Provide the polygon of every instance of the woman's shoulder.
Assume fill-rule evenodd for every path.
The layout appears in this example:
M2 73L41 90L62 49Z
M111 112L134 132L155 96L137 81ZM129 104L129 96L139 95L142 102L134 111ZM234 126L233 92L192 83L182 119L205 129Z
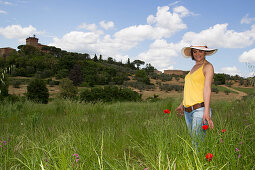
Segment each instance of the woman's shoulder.
M207 72L214 72L214 70L213 66L210 62L206 61L204 65L203 71L206 73Z

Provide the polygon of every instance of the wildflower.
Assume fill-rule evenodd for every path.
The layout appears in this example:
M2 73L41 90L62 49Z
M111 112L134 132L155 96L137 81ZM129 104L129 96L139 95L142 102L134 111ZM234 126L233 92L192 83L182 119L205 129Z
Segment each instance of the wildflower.
M235 148L235 151L238 152L240 150L237 148Z
M79 159L76 159L76 163L78 163Z
M238 158L241 158L241 154L240 155L239 153Z
M208 128L208 125L204 125L201 127L205 130L209 129Z
M241 140L240 144L242 145L243 143Z
M6 145L6 141L4 141L3 144Z
M222 144L223 142L222 138L221 137L220 139L219 139Z
M78 160L79 156L79 155L75 153L76 154L73 154L74 157L75 155Z
M146 167L144 170L148 170Z
M207 153L206 158L208 161L211 161L213 157L214 156L210 153Z
M165 113L169 114L170 113L169 109L165 109L167 110L164 110L164 114Z
M0 145L0 149L2 146L3 145Z
M225 133L226 131L226 129L224 129L223 128L222 133Z

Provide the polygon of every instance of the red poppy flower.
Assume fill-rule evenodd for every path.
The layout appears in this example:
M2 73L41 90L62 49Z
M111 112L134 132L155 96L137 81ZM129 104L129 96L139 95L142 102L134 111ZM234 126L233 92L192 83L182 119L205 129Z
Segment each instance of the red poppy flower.
M208 128L208 125L204 125L201 127L205 130L209 129Z
M165 112L164 113L170 114L169 113L171 112L167 109L163 111Z
M206 158L208 161L211 161L213 157L214 156L210 153L207 153Z
M224 129L223 128L222 133L226 132L226 129Z

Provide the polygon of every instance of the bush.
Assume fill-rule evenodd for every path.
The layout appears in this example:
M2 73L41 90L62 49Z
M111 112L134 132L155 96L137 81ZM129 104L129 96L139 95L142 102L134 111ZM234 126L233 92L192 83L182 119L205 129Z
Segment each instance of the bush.
M141 99L141 95L138 93L127 88L119 88L116 86L105 86L104 88L96 87L89 89L84 89L80 94L80 99L81 101L90 102L96 102L100 101L103 102L122 101L140 101Z
M77 96L78 92L78 88L72 84L74 83L69 79L66 78L64 79L60 82L60 96L63 98L68 99L66 98L70 99L74 99Z
M174 90L178 92L183 91L184 87L185 86L180 85L176 85L162 84L164 85L160 85L159 87L161 91L170 91Z
M69 77L70 80L72 80L74 85L77 86L81 84L83 79L81 70L81 66L79 64L75 64L73 68L70 72Z
M20 80L14 80L13 79L12 84L14 88L20 88L21 82Z
M224 90L224 92L227 96L230 92L230 90Z
M219 91L218 88L211 88L211 91L216 93L217 95Z
M126 87L130 86L134 88L141 90L139 91L146 90L151 90L155 89L155 85L154 84L148 85L142 82L124 82L124 84L122 84Z
M40 79L35 79L31 81L27 87L27 94L26 94L28 99L33 101L36 102L46 104L48 103L49 95L49 94L48 90L44 81Z
M148 85L150 85L150 80L145 71L146 70L137 70L135 73L135 78L138 82L142 82Z
M69 72L69 70L67 69L62 69L58 71L56 75L56 79L60 79L65 78L68 76Z
M214 84L216 85L220 85L225 84L226 78L225 74L215 74L214 77Z

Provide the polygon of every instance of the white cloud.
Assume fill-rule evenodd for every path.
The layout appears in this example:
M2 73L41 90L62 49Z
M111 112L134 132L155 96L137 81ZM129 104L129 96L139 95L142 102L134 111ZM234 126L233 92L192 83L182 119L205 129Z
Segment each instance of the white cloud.
M129 50L135 47L139 43L147 39L151 39L154 40L163 38L167 38L171 36L178 31L186 28L186 26L181 19L189 13L187 9L183 7L174 9L179 13L169 11L169 7L165 6L163 7L158 7L157 11L156 16L150 15L147 19L148 24L142 25L135 25L122 29L118 31L112 35L106 35L102 32L98 31L96 24L90 24L82 23L78 28L87 30L92 32L81 32L73 31L66 34L61 38L54 38L51 44L66 50L76 51L83 52L93 51L108 56L113 56L113 57L117 55L121 56L121 52ZM114 26L114 23L101 21L100 25L106 29Z
M184 7L177 7L173 9L176 10L177 8L178 13L175 12L171 13L168 6L164 6L162 7L158 7L156 16L151 15L147 17L147 23L153 26L153 34L147 36L151 36L153 38L159 39L164 38L168 38L178 31L182 30L187 28L186 24L183 23L182 18L183 17L189 14L189 11Z
M12 3L7 1L0 1L0 3L4 4L5 5L12 5Z
M223 73L228 74L233 76L236 75L240 75L241 73L242 72L238 69L236 68L238 67L233 66L231 67L224 67L220 69L220 72Z
M169 69L173 69L172 63L173 65L174 63L175 62L171 59L174 57L178 56L175 45L171 43L169 44L165 41L167 40L160 39L162 40L156 40L150 45L150 49L146 52L144 52L138 55L138 58L146 62L147 63L151 63L152 65L157 67L157 69L161 71Z
M7 14L7 12L3 10L0 10L0 14Z
M102 21L100 22L100 26L106 30L113 28L114 28L114 23L111 21L108 22Z
M243 32L237 32L233 30L228 30L227 28L228 24L217 24L207 29L202 31L198 33L192 32L188 32L184 34L183 39L182 41L189 44L194 45L205 44L209 46L210 47L214 47L219 48L217 47L224 48L241 48L246 47L250 45L254 42L255 38L255 26L253 25L250 30Z
M241 56L239 56L239 62L240 62L255 63L255 48L253 49L252 49L248 51L243 52Z
M83 23L77 27L79 28L77 29L83 29L99 34L103 34L103 31L97 29L97 28L96 24L89 24Z
M182 6L179 6L175 8L174 9L173 11L178 14L180 14L181 17L184 17L190 14L189 10Z
M0 34L4 36L5 38L10 39L23 39L34 34L39 34L42 32L38 32L32 25L30 25L27 27L23 27L19 25L12 25L5 27L6 28L0 27Z
M249 18L248 14L247 14L241 19L240 23L243 24L249 24L253 22L254 20L255 22L255 18Z
M85 52L93 51L91 52L96 51L96 42L98 41L99 37L99 35L93 32L85 32L77 31L73 31L69 33L64 35L62 38L54 38L53 40L54 42L49 44L50 46L54 46L59 47L65 50L72 51L76 51L80 52L87 51Z

